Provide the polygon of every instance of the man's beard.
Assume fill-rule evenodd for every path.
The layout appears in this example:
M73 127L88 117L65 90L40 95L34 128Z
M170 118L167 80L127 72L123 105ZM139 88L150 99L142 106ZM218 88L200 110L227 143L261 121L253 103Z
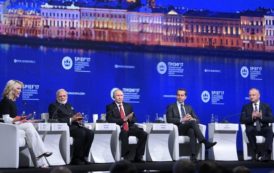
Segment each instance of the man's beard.
M67 100L61 101L59 100L57 101L61 104L66 104L67 102Z

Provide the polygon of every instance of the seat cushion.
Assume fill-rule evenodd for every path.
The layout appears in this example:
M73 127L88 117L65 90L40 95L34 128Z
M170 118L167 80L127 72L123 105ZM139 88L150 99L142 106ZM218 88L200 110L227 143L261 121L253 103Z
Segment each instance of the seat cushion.
M129 136L129 140L128 138L129 144L137 144L138 140L137 137L133 136Z
M179 136L178 140L179 142L179 144L185 143L190 141L190 138L187 136Z
M265 138L262 136L256 136L256 142L259 143L264 143L265 142Z
M73 141L74 141L73 137L70 137L69 140L70 145L73 145Z

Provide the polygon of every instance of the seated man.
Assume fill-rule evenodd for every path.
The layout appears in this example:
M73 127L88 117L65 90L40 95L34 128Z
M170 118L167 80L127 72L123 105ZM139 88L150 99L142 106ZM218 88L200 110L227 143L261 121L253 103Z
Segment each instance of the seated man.
M207 141L201 132L199 128L198 121L198 119L191 106L189 105L185 105L184 102L186 100L187 96L187 91L184 89L178 89L177 92L177 102L168 106L167 113L166 112L167 117L167 121L168 123L172 123L178 126L179 135L186 135L190 137L191 153L190 159L193 161L196 161L196 150L195 152L196 146L196 140L198 139L199 143L203 143L205 144L205 148L208 149L212 147L216 144L216 142L212 143Z
M252 149L252 160L254 161L258 159L259 152L257 147L256 138L257 135L264 136L265 138L265 144L263 156L262 155L261 161L269 161L270 159L270 155L272 151L273 135L272 126L268 125L273 122L273 117L272 112L270 106L265 103L260 102L260 94L259 90L255 88L251 88L249 91L249 97L250 103L247 104L243 106L241 113L241 120L240 120L242 124L245 124L246 128L246 134Z
M114 91L113 96L115 100L114 102L106 106L107 117L106 117L108 122L111 123L115 123L121 126L121 132L119 136L120 139L122 143L122 152L121 156L128 161L129 157L129 150L128 137L131 136L136 136L138 139L135 158L134 161L139 162L143 162L142 158L144 154L147 137L147 133L142 129L138 127L134 124L136 121L135 115L134 115L132 107L128 104L123 102L123 97L124 99L123 92L118 89Z
M59 122L63 122L68 124L69 126L70 131L70 135L74 140L73 144L74 150L71 162L70 164L77 165L91 164L87 160L87 159L90 149L94 136L94 132L84 127L81 123L83 118L81 114L76 112L72 106L67 102L68 98L67 92L63 89L59 89L56 93L56 102L50 104L48 110L50 119L54 119L57 118Z

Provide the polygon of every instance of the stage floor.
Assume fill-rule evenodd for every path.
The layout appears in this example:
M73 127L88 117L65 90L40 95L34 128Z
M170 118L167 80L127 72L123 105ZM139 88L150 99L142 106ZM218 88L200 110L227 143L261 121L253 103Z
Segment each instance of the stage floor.
M274 161L264 163L260 162L244 161L216 161L217 164L226 168L229 169L242 165L247 167L250 168L252 173L270 173L273 169L274 171ZM134 163L134 164L140 172L172 172L172 167L175 162L146 162L144 163ZM108 171L110 167L113 164L109 163L107 164L94 164L81 166L77 166L65 165L74 173L83 173L98 172L96 171L103 172ZM50 172L54 167L44 169L40 168L30 168L8 169L0 169L0 173L20 173L18 172L25 173L50 173ZM199 160L196 164L197 168L203 162Z

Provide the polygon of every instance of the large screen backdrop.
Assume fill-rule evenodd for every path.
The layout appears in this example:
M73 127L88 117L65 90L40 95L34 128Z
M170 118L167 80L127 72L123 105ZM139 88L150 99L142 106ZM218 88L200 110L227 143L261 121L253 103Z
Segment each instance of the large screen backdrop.
M158 53L147 53L123 51L84 50L78 49L57 48L22 46L16 45L0 44L0 62L1 66L0 71L0 82L1 90L3 90L5 83L10 79L17 79L23 81L25 86L21 96L17 101L19 115L24 111L27 113L36 112L39 118L41 112L47 112L48 105L55 100L56 89L63 88L69 92L69 100L77 111L82 112L89 115L89 121L92 121L92 114L96 113L99 114L105 113L106 104L112 102L112 93L115 88L119 88L124 91L125 101L132 104L139 122L154 121L157 114L160 118L165 114L167 105L176 102L176 89L185 87L188 91L188 97L186 102L192 105L200 119L201 123L206 124L210 122L211 114L217 115L218 121L229 120L227 121L238 123L242 105L248 102L248 88L255 87L261 90L261 100L270 104L273 109L274 91L274 61L261 59L249 59L229 57L220 57Z

